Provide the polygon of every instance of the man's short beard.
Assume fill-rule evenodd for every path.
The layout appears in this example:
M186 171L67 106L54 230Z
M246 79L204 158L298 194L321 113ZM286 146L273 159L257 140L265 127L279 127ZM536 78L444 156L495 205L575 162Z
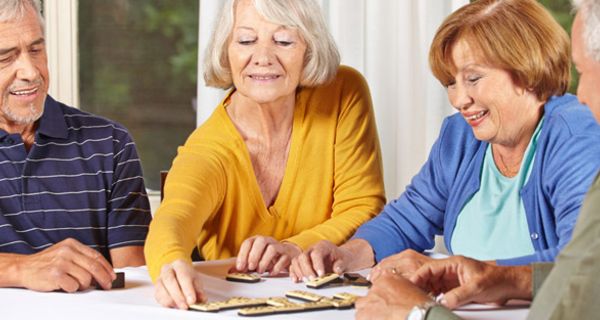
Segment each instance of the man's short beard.
M5 118L10 121L20 125L26 125L31 124L38 120L42 116L44 108L44 104L43 103L39 111L36 108L33 102L28 105L28 113L24 115L19 115L18 113L14 112L10 105L6 104L2 105L0 108Z

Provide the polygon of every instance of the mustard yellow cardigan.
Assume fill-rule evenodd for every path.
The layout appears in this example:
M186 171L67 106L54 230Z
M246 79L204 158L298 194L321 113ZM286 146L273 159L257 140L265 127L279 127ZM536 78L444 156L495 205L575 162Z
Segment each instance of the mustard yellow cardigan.
M333 83L324 86L300 89L297 94L289 155L281 187L273 205L266 208L256 179L245 143L229 118L224 103L220 104L209 119L191 134L184 146L180 147L165 184L164 199L151 224L145 247L145 256L152 280L156 279L163 265L178 259L190 260L191 251L196 245L205 259L221 259L235 256L244 240L254 235L264 235L294 243L304 249L324 238L339 245L349 238L360 225L380 212L385 202L380 150L370 94L365 80L356 70L341 66Z

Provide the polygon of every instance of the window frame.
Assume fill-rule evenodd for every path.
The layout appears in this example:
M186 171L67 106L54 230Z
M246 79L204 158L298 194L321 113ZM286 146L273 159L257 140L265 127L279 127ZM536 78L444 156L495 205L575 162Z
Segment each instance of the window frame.
M49 94L58 100L71 106L79 108L79 78L78 43L77 39L78 31L77 14L78 4L78 0L54 0L43 2L43 9L45 20L45 43L47 52L50 81Z

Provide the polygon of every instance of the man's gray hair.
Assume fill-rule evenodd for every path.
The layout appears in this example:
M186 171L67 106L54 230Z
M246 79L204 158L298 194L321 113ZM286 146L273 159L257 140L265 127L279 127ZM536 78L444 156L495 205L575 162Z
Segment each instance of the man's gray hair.
M600 0L571 0L576 10L583 14L584 21L583 32L583 37L587 53L591 58L600 63Z
M43 31L44 27L44 20L41 11L41 5L40 0L0 0L0 22L14 21L15 20L22 19L25 15L28 8L32 7L36 12L38 19Z

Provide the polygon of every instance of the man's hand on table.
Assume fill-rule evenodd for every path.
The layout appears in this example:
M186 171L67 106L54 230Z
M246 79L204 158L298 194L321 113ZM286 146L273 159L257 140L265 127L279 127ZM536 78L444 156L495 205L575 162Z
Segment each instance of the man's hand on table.
M355 302L356 312L356 319L405 319L409 311L416 305L422 305L433 300L427 293L397 273L392 273L392 269L385 269L381 271L371 287L367 296L359 299Z
M171 308L188 309L189 305L198 302L203 302L207 300L203 287L200 275L189 262L182 260L177 260L169 264L165 264L162 268L159 276L156 281L155 288L155 300L163 306Z
M73 239L66 239L40 252L29 255L19 255L17 261L17 268L19 277L18 286L37 291L48 291L63 290L67 292L72 292L89 289L93 278L104 289L111 289L111 283L116 277L111 265L99 252Z
M449 258L437 260L432 260L426 263L410 276L411 281L423 289L436 295L444 292L441 304L452 309L468 303L484 303L503 304L510 299L520 299L531 300L532 296L531 285L531 266L516 266L512 267L498 266L488 263L460 256L454 256Z

